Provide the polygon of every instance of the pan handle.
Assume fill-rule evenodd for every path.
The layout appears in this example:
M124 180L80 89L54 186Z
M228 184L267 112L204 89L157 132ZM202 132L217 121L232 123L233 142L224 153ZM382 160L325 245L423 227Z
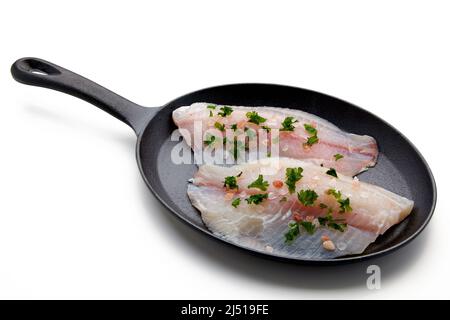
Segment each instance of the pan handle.
M149 118L154 112L153 108L146 108L136 104L101 86L94 82L68 70L47 61L41 59L28 57L17 60L11 67L11 72L14 79L19 82L24 84L43 87L69 94L91 103L129 125L138 134L144 126Z

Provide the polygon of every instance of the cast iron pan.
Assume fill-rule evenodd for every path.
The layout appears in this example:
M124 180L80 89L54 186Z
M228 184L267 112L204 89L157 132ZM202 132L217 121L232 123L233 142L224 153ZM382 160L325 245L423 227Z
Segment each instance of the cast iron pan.
M204 101L219 104L255 106L264 105L300 109L328 120L344 130L358 134L367 134L372 136L378 141L380 154L376 166L360 175L360 179L380 186L415 201L414 211L403 222L391 228L366 249L363 254L327 260L303 260L276 256L269 253L260 253L248 248L231 244L247 251L274 258L305 263L328 264L357 261L391 252L414 239L424 228L432 217L436 200L436 186L431 172L426 162L411 142L389 124L367 111L342 100L320 93L304 89L279 85L263 84L234 84L208 88L184 95L158 108L148 108L135 104L95 83L74 73L49 62L35 58L21 58L13 64L11 70L14 79L25 84L44 87L60 91L80 98L93 104L129 125L137 135L136 155L139 168L146 184L154 194L171 212L196 229L214 238L228 242L211 233L202 222L199 213L191 204L186 194L187 182L196 172L196 165L176 165L169 161L171 149L179 142L170 140L171 134L176 127L171 118L173 110L181 106Z

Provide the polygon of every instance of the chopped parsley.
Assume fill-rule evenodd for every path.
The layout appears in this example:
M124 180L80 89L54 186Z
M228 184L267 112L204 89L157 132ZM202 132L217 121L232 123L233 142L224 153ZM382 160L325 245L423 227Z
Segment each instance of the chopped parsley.
M319 139L317 135L317 129L312 126L313 125L308 124L304 124L305 131L306 130L310 135L308 138L306 143L304 143L308 146L312 146L314 144L319 142Z
M224 180L224 187L228 187L230 189L237 189L239 188L237 184L237 180L236 176L226 176Z
M246 200L248 204L256 204L254 205L260 204L263 200L268 198L268 194L266 193L262 194L258 194L252 195L248 198L244 199Z
M286 202L287 201L287 197L285 196L284 196L279 200L280 204L282 202Z
M241 201L241 199L239 198L237 198L233 200L231 204L234 208L237 208L237 205L238 207Z
M312 136L307 139L306 145L311 146L316 143L318 143L319 140L317 136L315 135L316 136Z
M307 132L311 135L317 135L317 129L311 125L309 124L304 124L304 127Z
M333 176L337 178L338 178L336 170L333 168L331 168L325 173L331 176Z
M213 105L211 104L206 107L209 109L215 110L216 109L216 105Z
M213 117L213 113L210 109L209 113L209 117Z
M263 129L267 131L265 132L270 132L271 130L271 128L267 126L262 126Z
M343 158L345 157L341 154L338 153L334 155L334 156L335 161L339 161L338 160Z
M347 223L341 221L345 221L342 219L334 219L331 213L331 209L330 209L325 217L318 217L318 218L320 225L324 226L328 226L329 228L337 230L341 232L344 232L347 226Z
M235 131L237 130L237 124L232 124L231 127L232 130Z
M263 175L260 174L257 179L250 184L249 183L248 188L257 188L263 191L266 191L269 185L268 181L264 181L263 179Z
M339 204L340 208L340 213L350 212L352 211L352 207L350 205L350 198L342 199L342 195L340 191L336 191L335 189L329 189L327 192L328 195L333 195Z
M246 116L249 120L249 122L254 123L258 125L266 121L266 118L261 117L257 112L253 111L252 112L248 112L247 111Z
M351 199L348 198L344 199L338 200L338 202L340 206L340 212L342 213L346 212L350 212L352 211L352 207L350 205L350 200Z
M300 234L300 226L304 228L305 231L309 234L313 234L315 231L316 227L312 222L308 221L291 221L288 225L288 230L285 234L285 243L290 244L296 240Z
M313 234L315 230L315 228L316 227L313 223L309 221L300 221L299 224L308 232L306 233Z
M205 139L204 143L208 146L212 145L216 140L216 137L213 135L207 135L206 139Z
M294 117L286 117L282 123L281 122L282 128L281 127L280 131L294 131L295 127L292 125L297 122L298 122L298 120L294 120Z
M233 111L233 109L232 108L227 106L222 106L224 107L221 107L219 112L218 113L219 116L225 117L231 115L231 114Z
M335 189L328 189L326 193L329 195L331 195L337 199L338 200L340 199L342 195L340 191L336 191Z
M292 222L288 224L288 230L286 234L285 232L285 243L289 244L293 242L300 234L300 230L299 225L297 222Z
M305 206L312 206L318 197L318 194L313 190L308 189L306 190L302 190L298 193L297 194L298 200Z
M302 177L303 168L299 167L297 168L286 168L286 178L285 182L288 187L289 193L291 193L295 192L295 186L296 182L300 180L303 176Z
M225 125L220 123L221 122L215 122L214 127L223 132L224 130L225 132Z
M322 209L324 209L328 207L326 204L322 203L320 203L319 207Z

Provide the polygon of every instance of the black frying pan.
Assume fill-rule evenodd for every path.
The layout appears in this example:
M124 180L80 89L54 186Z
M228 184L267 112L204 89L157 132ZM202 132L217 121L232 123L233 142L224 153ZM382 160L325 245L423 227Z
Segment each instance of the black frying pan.
M22 83L54 89L80 98L93 104L129 125L137 135L136 155L139 168L146 184L154 194L171 212L196 229L214 238L227 242L213 234L203 224L198 211L192 206L186 194L187 182L196 172L196 165L177 165L169 161L171 151L176 142L170 140L170 135L176 127L172 120L172 112L178 107L204 101L218 104L256 106L264 105L300 109L328 120L345 130L353 133L371 135L378 141L380 154L376 166L360 175L361 180L378 185L415 201L415 208L406 220L390 229L367 248L363 254L338 258L330 260L303 260L257 252L258 254L281 259L306 263L327 264L362 260L390 252L404 245L416 237L424 228L432 217L436 200L436 186L431 172L426 162L414 146L397 130L381 119L365 110L339 99L320 93L299 88L278 85L262 84L235 84L208 88L185 95L174 100L159 108L148 108L137 105L93 82L61 67L40 59L32 58L22 58L13 64L11 70L14 79ZM256 252L251 249L231 244L251 252Z

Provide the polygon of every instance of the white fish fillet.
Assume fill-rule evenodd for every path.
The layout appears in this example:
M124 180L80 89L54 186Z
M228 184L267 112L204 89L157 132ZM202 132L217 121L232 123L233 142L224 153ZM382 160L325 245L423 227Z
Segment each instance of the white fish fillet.
M268 128L275 129L282 129L282 122L288 117L293 117L296 121L294 131L279 131L279 156L306 160L332 168L348 176L353 176L369 167L375 165L378 154L378 149L375 139L366 135L358 135L345 132L326 120L311 114L302 111L284 108L264 107L252 107L230 106L234 110L229 116L223 117L217 114L222 106L217 105L215 110L208 109L208 103L195 103L189 106L180 107L173 112L173 120L178 127L186 130L180 130L185 139L191 147L195 147L193 143L194 129L194 123L201 123L203 136L206 131L214 128L216 121L224 125L227 130L234 124L239 128L251 128L257 132L263 125ZM311 135L304 129L304 124L312 125L317 129L318 143L305 148L304 144ZM267 120L259 125L248 122L246 114L250 111L256 111L262 117ZM337 162L334 157L337 153L345 156Z
M372 185L341 175L335 178L325 173L327 169L305 161L283 158L270 158L231 167L222 167L208 164L200 167L188 189L188 195L193 205L200 211L203 221L210 230L231 242L261 251L268 251L276 255L312 259L322 259L362 253L368 245L392 226L398 223L411 213L414 202L379 187ZM284 235L287 231L294 212L307 219L325 216L327 210L319 207L320 202L333 210L332 216L336 219L345 219L348 226L344 232L338 231L325 226L318 226L313 236L301 228L300 236L292 244L286 244ZM273 181L278 180L285 181L286 168L303 168L303 176L296 184L296 192L289 194L286 184L279 188L274 187ZM298 200L296 193L307 188L313 190L319 195L313 206L304 207ZM334 189L341 192L343 198L350 198L351 212L339 213L339 204L334 196L327 194L328 189ZM237 176L242 171L242 175L237 180L239 187L238 191L224 189L223 184L225 176ZM257 178L260 173L269 184L267 191L246 187ZM260 204L248 204L245 200L250 194L267 193L269 197ZM336 249L329 252L323 248L321 238L324 234L334 242ZM238 197L242 199L236 209L230 203ZM265 176L266 171L273 173ZM285 201L280 201L285 197Z

